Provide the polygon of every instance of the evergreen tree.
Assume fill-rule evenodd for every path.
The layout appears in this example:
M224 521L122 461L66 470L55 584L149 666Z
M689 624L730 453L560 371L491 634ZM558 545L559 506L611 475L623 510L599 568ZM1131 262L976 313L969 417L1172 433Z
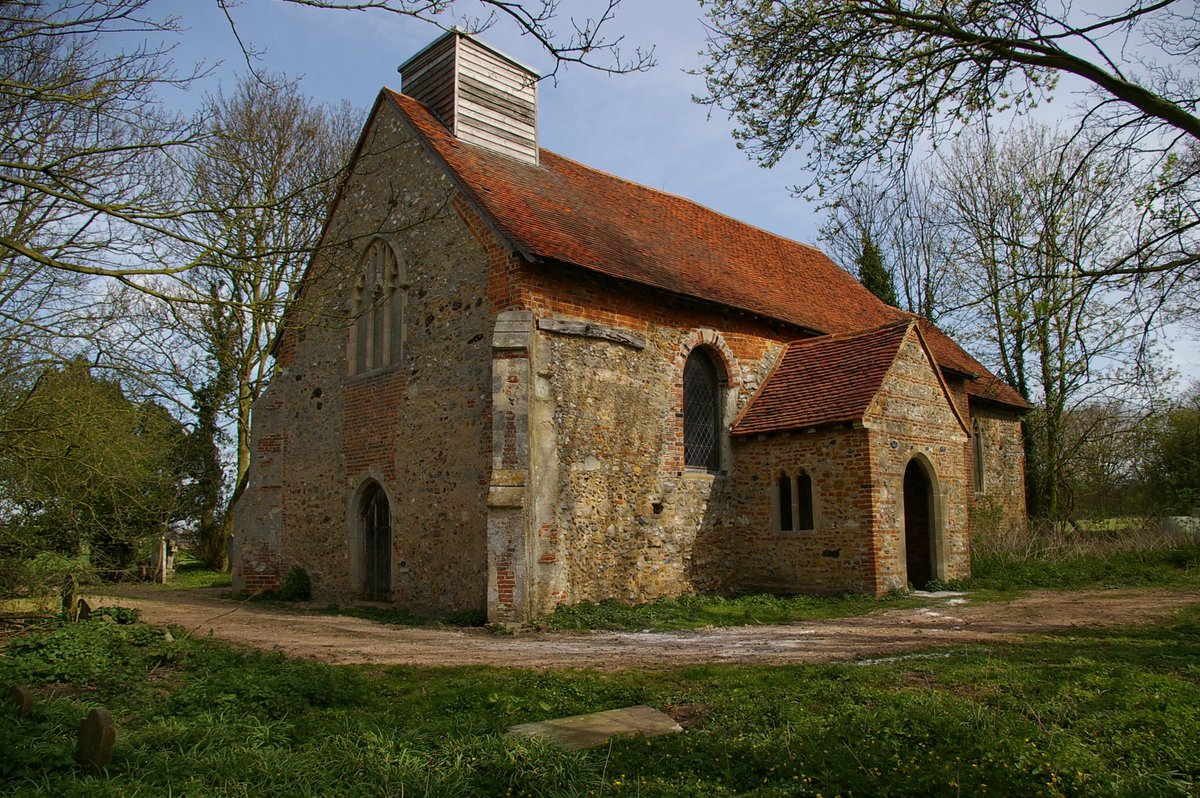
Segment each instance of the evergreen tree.
M856 261L860 281L868 290L885 303L892 306L898 306L898 300L891 270L884 264L880 251L868 233L864 231L862 235L862 244L861 253Z
M26 560L43 553L88 557L93 568L113 577L131 566L173 521L182 520L180 496L188 479L184 428L159 404L129 400L118 383L93 375L86 361L77 359L61 368L47 368L18 404L0 418L0 560Z

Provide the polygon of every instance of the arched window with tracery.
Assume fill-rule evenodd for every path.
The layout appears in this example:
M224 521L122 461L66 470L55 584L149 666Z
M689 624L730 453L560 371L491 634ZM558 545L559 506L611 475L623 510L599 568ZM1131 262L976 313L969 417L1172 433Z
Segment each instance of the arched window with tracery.
M716 472L721 469L721 374L710 353L698 347L690 353L685 363L683 377L684 457L686 467Z
M403 352L404 340L404 277L401 264L393 247L383 239L377 237L368 247L361 262L351 299L353 322L348 354L349 370L352 375L399 363Z

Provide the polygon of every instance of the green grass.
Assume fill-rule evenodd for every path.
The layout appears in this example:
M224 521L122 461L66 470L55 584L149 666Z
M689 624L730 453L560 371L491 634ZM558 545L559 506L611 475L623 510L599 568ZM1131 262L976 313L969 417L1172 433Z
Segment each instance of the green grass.
M33 684L41 697L32 717L0 723L0 794L84 796L239 795L272 796L788 796L824 795L1195 796L1200 777L1200 608L1166 623L1132 630L1082 631L1018 643L959 649L951 656L866 665L712 666L612 673L505 669L328 666L228 648L209 640L169 639L153 627L100 620L43 629L9 640L0 662L0 684ZM620 741L583 753L501 736L510 724L618 707L645 702L684 719L684 735ZM87 777L71 765L75 731L89 707L107 706L118 724L116 757L103 777Z
M315 611L322 614L350 616L385 624L403 626L439 626L470 627L487 625L486 610L466 611L439 618L433 618L415 614L403 608L395 607L346 606L330 604Z
M1057 558L1016 556L1011 554L997 553L974 557L972 564L972 579L956 581L952 586L969 590L978 589L1009 591L1036 589L1111 589L1149 587L1180 589L1200 589L1200 543L1186 543L1177 546L1145 550L1129 550L1106 553L1081 554Z
M613 601L594 603L588 602L561 608L537 622L540 627L563 630L609 629L614 630L650 630L657 631L722 626L771 624L861 615L885 607L919 606L920 600L900 595L891 595L878 599L871 596L848 594L830 597L812 596L781 596L755 594L736 597L706 596L681 596L632 606Z
M206 567L203 563L181 554L177 557L175 571L164 587L171 589L187 589L200 588L231 587L232 583L231 576L228 572L214 571Z
M972 601L1004 599L1032 589L1078 590L1083 589L1155 588L1200 590L1200 543L1184 543L1177 546L1084 553L1069 552L1059 557L1022 556L1011 552L993 552L973 558L972 577L929 587L972 591ZM619 602L584 603L561 608L537 622L539 627L563 630L611 629L660 631L718 626L771 624L856 616L881 608L918 606L928 601L900 594L879 598L850 594L829 597L807 596L778 596L758 594L736 597L686 596L630 606Z

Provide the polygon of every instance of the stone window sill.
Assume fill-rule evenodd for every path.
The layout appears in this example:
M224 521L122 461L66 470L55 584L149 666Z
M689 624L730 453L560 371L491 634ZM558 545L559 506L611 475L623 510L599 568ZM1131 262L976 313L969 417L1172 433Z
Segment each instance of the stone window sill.
M346 381L352 382L369 379L370 378L382 376L399 369L401 364L397 363L383 366L360 372L349 376Z
M722 471L716 472L703 469L688 467L684 472L684 478L689 481L693 480L698 481L711 481L720 478L724 478L728 476L728 472Z

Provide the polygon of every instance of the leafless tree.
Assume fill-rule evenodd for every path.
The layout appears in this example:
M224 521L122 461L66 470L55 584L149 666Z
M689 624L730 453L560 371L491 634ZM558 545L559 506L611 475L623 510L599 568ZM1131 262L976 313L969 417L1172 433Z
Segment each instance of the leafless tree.
M1129 387L1144 386L1152 377L1132 286L1094 280L1086 274L1113 249L1125 246L1134 190L1124 179L1123 163L1103 162L1063 143L1048 129L1032 125L998 144L981 135L964 138L940 166L934 184L938 201L944 208L948 246L963 265L967 295L975 298L967 310L1001 376L1038 407L1026 426L1030 489L1036 509L1052 517L1061 514L1068 441L1064 428L1067 414L1082 404L1117 398Z
M1200 279L1200 118L1195 111L1200 104L1200 10L1187 0L1139 0L1100 11L1084 3L1017 0L787 0L747 3L736 0L704 0L710 29L705 102L725 108L739 121L738 143L767 166L794 149L805 150L812 181L803 187L827 192L881 172L900 179L915 157L1007 112L1023 113L1048 100L1063 78L1084 87L1073 108L1073 131L1059 144L1072 148L1076 173L1063 173L1064 180L1088 182L1096 164L1122 162L1140 192L1127 241L1085 265L1091 275L1135 275L1145 294L1190 299Z
M146 288L141 276L180 276L202 261L236 259L246 253L196 235L195 215L213 210L194 205L194 197L175 184L178 163L206 141L206 132L195 120L167 111L160 91L167 86L185 86L201 76L201 71L177 72L170 57L172 39L180 34L182 18L157 15L152 0L11 0L0 7L0 278L0 297L19 304L37 297L40 285L63 286L62 274L109 278ZM413 17L441 25L468 24L477 27L505 19L540 41L558 64L577 63L611 71L647 68L651 62L648 53L622 59L619 41L605 38L617 1L600 2L595 16L567 19L569 32L560 38L550 26L562 20L557 2L481 0L473 6L464 0L276 0L333 11L367 11ZM230 19L237 36L235 3L217 0ZM30 315L15 310L14 319Z
M860 256L864 235L874 242L894 276L901 307L951 330L954 320L950 313L962 303L961 278L952 252L948 250L941 210L931 196L928 171L918 176L911 176L900 186L889 187L877 182L867 181L851 186L834 200L831 214L822 229L822 238L835 260L850 272Z
M245 51L253 77L230 96L215 96L204 113L189 118L170 111L163 101L163 89L186 86L207 74L200 68L178 71L170 53L187 19L162 15L152 0L11 0L0 4L0 358L0 415L20 403L47 364L84 352L95 367L121 369L138 394L179 402L198 425L209 410L234 421L239 473L244 470L249 408L267 374L267 351L277 331L284 301L311 255L324 211L346 161L352 123L344 109L315 108L291 88L259 68L255 52ZM640 51L623 58L620 40L605 38L619 0L598 0L590 16L563 16L557 1L454 0L274 0L331 11L402 15L445 27L485 28L489 24L511 24L538 40L555 62L551 75L569 63L614 72L648 68L652 57ZM230 19L231 35L239 38L236 3L214 0ZM553 28L566 23L562 37Z

